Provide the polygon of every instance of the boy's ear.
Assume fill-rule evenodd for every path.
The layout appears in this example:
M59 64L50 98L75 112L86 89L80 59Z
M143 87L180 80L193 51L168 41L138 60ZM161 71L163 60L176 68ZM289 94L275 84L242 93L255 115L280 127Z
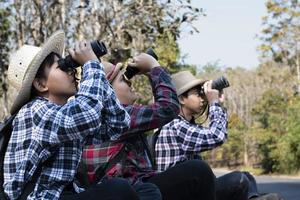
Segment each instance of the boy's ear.
M184 105L185 104L184 100L185 96L184 98L182 95L178 97L178 98L180 105Z
M33 86L38 92L43 93L48 91L48 88L46 84L46 80L42 78L35 78L33 81Z

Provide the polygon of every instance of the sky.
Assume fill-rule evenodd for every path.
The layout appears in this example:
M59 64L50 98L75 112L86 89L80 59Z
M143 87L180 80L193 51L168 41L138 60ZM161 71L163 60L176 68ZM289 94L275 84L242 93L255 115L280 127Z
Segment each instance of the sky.
M179 40L179 44L182 56L188 54L184 61L189 64L194 64L198 66L202 66L208 63L213 63L217 61L220 66L229 67L237 67L237 66L250 69L258 66L259 62L258 53L256 49L259 43L259 39L255 36L259 34L262 28L262 17L267 14L264 0L193 0L193 5L199 8L203 8L207 16L205 17L200 17L198 21L194 23L200 32L192 35L183 32L183 36Z

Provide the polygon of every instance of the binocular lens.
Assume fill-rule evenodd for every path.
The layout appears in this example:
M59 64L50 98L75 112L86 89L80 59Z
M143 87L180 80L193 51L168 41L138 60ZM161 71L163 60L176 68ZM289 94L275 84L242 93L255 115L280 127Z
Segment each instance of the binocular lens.
M212 89L214 89L221 90L230 86L229 81L223 76L222 76L218 78L214 80L213 79L212 85Z

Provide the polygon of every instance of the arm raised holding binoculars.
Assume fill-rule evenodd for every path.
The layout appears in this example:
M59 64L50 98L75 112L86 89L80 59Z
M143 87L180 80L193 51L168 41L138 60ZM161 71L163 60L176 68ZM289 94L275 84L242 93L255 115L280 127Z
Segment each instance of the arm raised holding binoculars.
M131 60L133 61L128 63L128 64L130 67L134 67L138 69L139 71L138 75L139 74L144 74L150 72L150 71L152 68L160 66L160 65L156 59L150 55L145 53L142 53L137 56L136 56Z
M88 61L91 60L99 60L93 51L93 50L90 43L84 40L85 41L76 42L75 47L74 49L69 49L68 51L72 58L82 66Z

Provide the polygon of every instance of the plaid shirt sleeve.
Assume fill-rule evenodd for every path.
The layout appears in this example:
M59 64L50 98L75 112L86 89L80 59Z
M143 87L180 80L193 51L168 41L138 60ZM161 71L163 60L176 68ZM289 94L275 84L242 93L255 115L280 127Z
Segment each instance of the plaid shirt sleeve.
M116 139L122 133L128 129L130 118L118 100L111 86L105 77L102 64L97 61L93 60L84 64L83 69L83 74L80 88L75 97L63 106L59 106L53 103L37 105L34 109L33 122L35 125L37 132L43 132L43 134L38 134L41 141L54 145L59 143L76 139L82 139L89 134L101 134L101 132L97 131L101 125L105 123L108 130L105 134L108 134L112 139Z
M171 82L171 78L164 68L160 67L156 67L151 70L150 75L150 80L154 97L154 103L150 105L129 105L125 107L129 114L131 118L130 129L127 133L139 132L153 129L158 128L169 122L177 116L179 112L179 103L176 92L175 88Z
M183 151L188 152L201 152L207 150L212 149L219 145L223 144L227 137L227 112L217 103L213 103L209 108L209 118L210 120L209 127L205 127L198 125L194 125L183 123L178 123L177 126L178 134L180 142L182 145L181 147Z

